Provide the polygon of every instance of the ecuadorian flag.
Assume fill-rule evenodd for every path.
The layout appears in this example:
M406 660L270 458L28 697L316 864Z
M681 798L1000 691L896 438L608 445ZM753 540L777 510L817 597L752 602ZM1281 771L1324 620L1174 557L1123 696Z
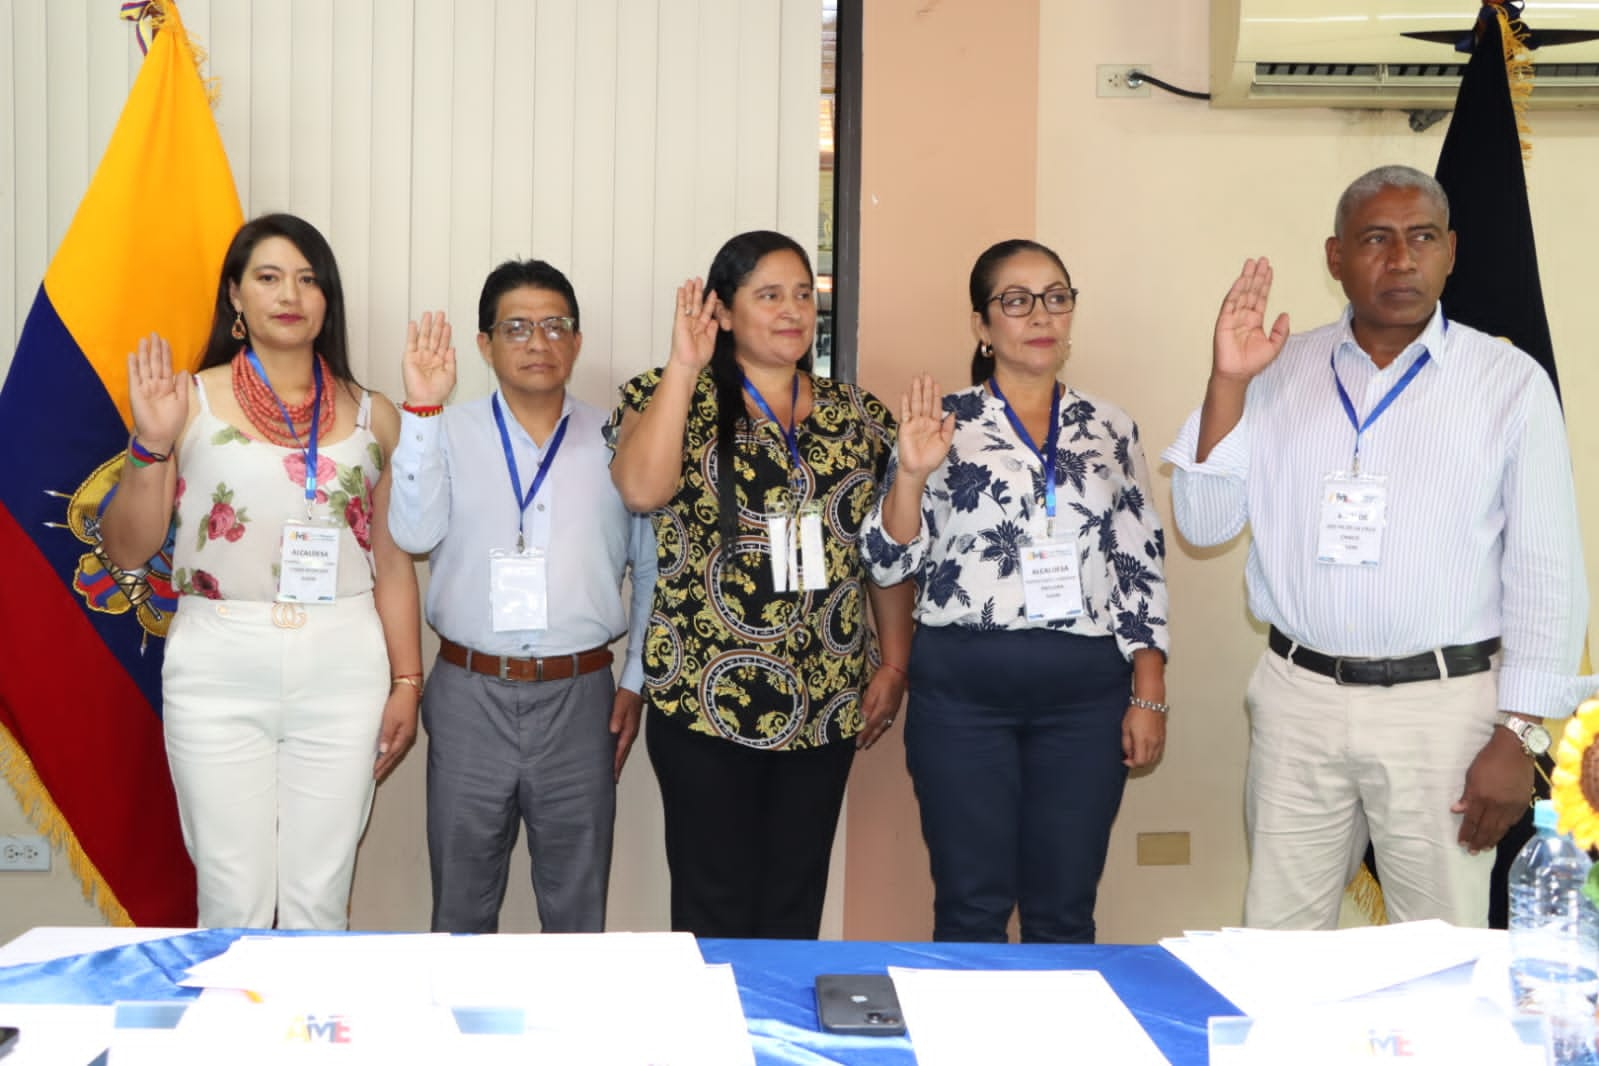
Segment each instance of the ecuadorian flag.
M161 734L160 669L166 624L175 605L167 550L142 574L117 571L100 551L99 516L115 486L130 430L126 358L140 337L155 330L170 339L176 360L196 365L209 329L217 279L228 243L243 221L238 198L192 48L172 0L153 0L141 11L156 33L102 161L42 281L0 395L0 454L7 457L0 485L0 556L8 561L0 595L7 637L0 644L0 769L35 824L67 855L88 896L116 924L192 926L196 918L194 873L183 843Z

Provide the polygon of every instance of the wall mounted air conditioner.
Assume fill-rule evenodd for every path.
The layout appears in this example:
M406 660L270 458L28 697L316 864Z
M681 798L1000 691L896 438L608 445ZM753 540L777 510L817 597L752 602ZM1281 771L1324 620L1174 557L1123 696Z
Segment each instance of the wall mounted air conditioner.
M1212 105L1218 107L1316 107L1402 109L1451 109L1467 56L1443 44L1406 38L1406 31L1458 31L1462 37L1475 20L1480 6L1470 0L1212 0ZM1531 53L1536 79L1529 106L1569 108L1599 107L1599 41L1545 46ZM1599 3L1570 0L1528 0L1523 9L1523 20L1536 31L1599 30Z

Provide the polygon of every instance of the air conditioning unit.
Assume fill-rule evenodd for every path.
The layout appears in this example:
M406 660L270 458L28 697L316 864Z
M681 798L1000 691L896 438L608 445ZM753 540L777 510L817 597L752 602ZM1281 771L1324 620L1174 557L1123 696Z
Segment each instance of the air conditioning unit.
M1406 32L1455 31L1455 38L1466 36L1480 8L1471 0L1212 0L1212 105L1216 107L1303 107L1411 109L1452 109L1467 56L1449 45L1405 37ZM1580 43L1549 44L1531 52L1536 84L1528 102L1533 108L1599 108L1599 40ZM1599 4L1526 0L1522 19L1538 33L1599 29Z

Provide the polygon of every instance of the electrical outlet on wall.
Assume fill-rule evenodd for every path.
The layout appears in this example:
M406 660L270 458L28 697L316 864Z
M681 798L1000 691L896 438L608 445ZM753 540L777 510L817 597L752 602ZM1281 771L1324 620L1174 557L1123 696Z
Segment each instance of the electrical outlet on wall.
M48 871L51 867L51 850L44 836L30 835L0 836L0 871Z
M1103 98L1133 98L1148 97L1152 94L1149 84L1129 77L1131 71L1149 71L1148 64L1105 64L1096 67L1096 77L1097 81L1096 96Z

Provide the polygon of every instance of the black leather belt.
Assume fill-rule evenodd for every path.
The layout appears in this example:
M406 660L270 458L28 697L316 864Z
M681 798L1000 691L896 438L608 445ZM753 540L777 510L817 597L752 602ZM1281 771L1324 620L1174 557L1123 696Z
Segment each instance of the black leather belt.
M1439 649L1445 672L1440 673L1439 655L1431 651L1400 658L1381 659L1338 657L1327 655L1302 646L1295 646L1292 640L1276 628L1271 627L1268 644L1273 652L1298 666L1346 685L1391 685L1469 675L1488 671L1491 667L1491 656L1500 649L1500 638L1491 638L1469 645L1448 646Z

